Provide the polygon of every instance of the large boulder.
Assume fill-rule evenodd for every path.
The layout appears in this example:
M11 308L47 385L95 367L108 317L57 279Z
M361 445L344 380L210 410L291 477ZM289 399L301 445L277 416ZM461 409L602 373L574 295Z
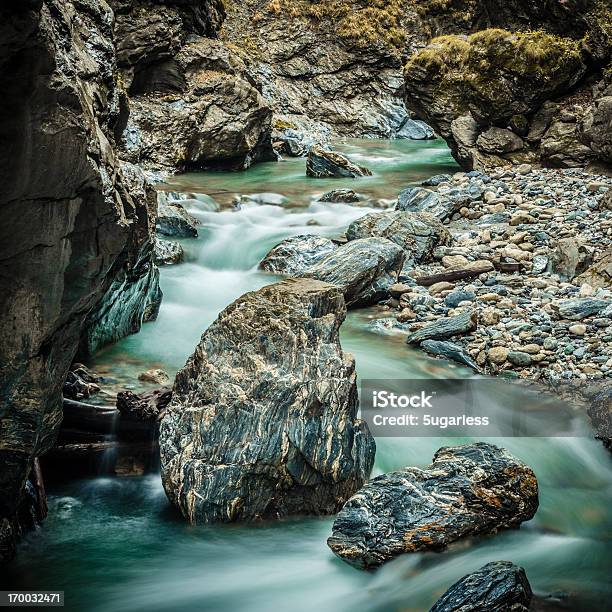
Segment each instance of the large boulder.
M503 612L511 610L515 612L526 612L529 608L533 593L524 569L508 561L494 561L465 576L451 586L433 606L429 612L453 612L473 610L485 610L489 612Z
M526 159L521 136L529 130L528 118L538 111L545 101L571 91L585 74L587 65L578 40L560 37L540 31L514 32L498 29L488 29L467 36L445 36L435 39L426 47L410 57L405 67L406 104L446 139L456 159L468 169L499 165L505 161L520 163Z
M162 481L168 497L191 523L222 522L280 517L295 514L332 514L366 481L374 461L375 443L364 422L357 419L357 394L354 358L341 350L338 330L347 312L340 288L311 279L287 280L244 295L224 310L206 331L192 356L176 377L172 400L161 425L160 438Z
M339 247L329 238L316 235L298 235L286 239L270 250L261 262L258 267L267 272L291 276L298 276L305 272L311 267L324 259Z
M263 99L260 93L248 80L245 66L237 56L220 41L201 37L191 37L182 44L171 59L135 66L123 66L127 81L132 78L130 90L130 117L123 135L125 154L132 161L156 168L185 170L207 168L243 169L258 161L275 160L271 139L271 125L272 111ZM155 47L155 37L142 43ZM131 18L132 13L127 13L126 19ZM126 41L118 40L119 46Z
M373 237L351 241L334 251L307 270L304 276L333 284L342 289L348 307L360 307L374 304L387 296L389 287L395 283L402 268L405 258L404 251L393 242L384 238Z
M308 153L306 165L306 175L315 178L336 178L340 177L349 178L353 178L372 175L372 173L369 169L358 165L342 154L328 150L319 145L315 145L310 148Z
M495 533L501 529L518 527L522 522L532 518L538 507L538 487L536 478L532 470L505 450L489 443L476 443L463 446L441 448L436 452L433 463L424 469L409 467L374 478L347 502L336 518L328 544L334 553L347 562L361 568L376 567L404 553L425 550L439 550L460 539L479 534Z
M434 249L438 246L450 244L452 239L450 234L438 220L429 214L425 213L415 213L398 210L367 214L350 224L346 234L349 241L370 237L382 237L392 241L402 248L406 255L406 263L410 265L426 261L432 257Z

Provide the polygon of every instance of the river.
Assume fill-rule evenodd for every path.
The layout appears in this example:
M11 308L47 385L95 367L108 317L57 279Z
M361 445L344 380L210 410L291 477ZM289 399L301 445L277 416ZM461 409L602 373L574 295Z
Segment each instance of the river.
M569 592L574 610L609 610L612 555L612 474L610 458L599 443L585 436L568 438L529 437L490 440L505 447L533 468L540 484L540 507L534 519L518 529L458 544L445 552L408 554L372 573L360 572L333 556L326 544L333 518L298 518L262 524L194 527L185 524L167 502L158 474L119 478L103 477L77 480L49 486L50 515L42 528L25 538L17 558L2 578L14 589L64 589L67 609L122 612L142 610L155 611L267 612L274 610L331 612L424 611L458 578L492 560L509 560L524 566L535 593ZM168 189L210 195L189 201L188 210L202 222L199 239L182 241L187 256L184 264L163 268L161 278L164 300L158 319L138 333L101 352L92 365L96 371L114 379L117 385L139 389L138 372L158 366L173 374L181 367L202 334L221 309L242 294L275 280L255 269L266 252L283 238L303 232L334 236L372 208L315 202L329 188L349 186L375 200L393 198L401 189L436 173L457 171L446 148L437 142L384 141L347 141L337 147L374 171L374 176L356 180L315 180L304 177L304 159L261 164L243 173L195 173L171 179ZM369 326L380 310L370 309L350 313L342 329L342 347L354 354L360 378L454 378L471 376L460 367L431 359L405 345L401 338L373 333ZM409 465L426 466L439 446L463 442L456 438L379 438L375 474ZM245 206L237 212L230 205L235 194L278 193L288 197L287 206ZM211 210L213 199L221 210Z

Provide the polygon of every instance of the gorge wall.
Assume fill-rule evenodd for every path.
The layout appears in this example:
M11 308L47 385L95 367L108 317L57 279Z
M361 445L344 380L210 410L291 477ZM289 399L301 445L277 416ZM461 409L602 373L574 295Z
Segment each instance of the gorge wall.
M139 328L142 321L155 315L160 295L152 252L155 210L150 199L143 197L144 177L138 169L122 167L114 146L128 112L115 78L116 65L113 38L113 13L105 2L97 0L30 0L5 4L0 11L0 81L3 86L0 113L2 193L0 203L3 213L0 253L0 385L2 401L0 413L0 560L12 557L21 530L36 479L31 474L34 459L52 446L62 417L61 386L80 343L89 350Z

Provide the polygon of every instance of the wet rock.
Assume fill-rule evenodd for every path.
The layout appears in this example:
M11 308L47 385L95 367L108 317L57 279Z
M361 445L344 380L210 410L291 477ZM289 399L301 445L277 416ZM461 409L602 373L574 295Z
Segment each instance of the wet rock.
M419 345L424 351L434 356L453 361L471 368L477 372L481 372L481 369L469 355L460 345L448 341L426 340Z
M159 265L171 265L181 263L184 258L184 250L181 244L177 242L161 239L156 237L155 241L154 250L155 262Z
M593 298L580 298L561 301L556 305L559 317L571 320L581 320L591 316L594 316L605 310L612 302L605 300Z
M404 263L404 251L394 243L384 238L373 237L355 240L348 242L308 269L304 276L336 285L342 289L347 307L359 307L371 305L387 297L390 287L395 283Z
M503 449L488 443L476 443L470 445L442 448L436 452L433 463L425 469L409 467L374 478L347 502L336 518L328 544L334 553L347 562L361 568L376 567L404 553L422 550L439 550L453 542L473 535L495 533L501 529L517 527L534 516L538 506L538 487L536 478L532 470Z
M275 206L283 207L289 205L289 198L277 193L260 193L256 194L251 194L241 195L238 199L234 201L234 205L238 208L243 205L248 204Z
M75 363L71 367L63 387L63 395L65 398L77 400L88 398L100 392L99 378L89 370L83 364Z
M346 233L349 241L373 236L386 238L396 243L405 251L407 263L420 262L430 259L435 248L440 245L450 244L451 238L449 233L439 221L430 215L423 213L415 213L400 211L385 211L378 213L371 213L364 216L351 223Z
M335 251L338 247L332 240L318 235L298 235L284 240L270 251L259 264L260 269L272 273L293 276L300 275Z
M426 325L417 331L410 334L406 340L408 344L416 344L426 340L444 340L452 337L458 335L466 334L474 331L478 325L476 312L472 309L467 309L458 315L441 318Z
M306 169L306 175L315 178L331 178L342 177L353 178L367 176L371 176L372 172L368 169L353 163L345 156L339 153L327 150L315 144L309 151L307 158Z
M144 319L154 313L152 298L159 297L156 281L158 272L152 261L153 222L146 198L131 195L130 169L121 165L114 149L117 127L125 117L121 90L117 85L112 26L113 14L106 2L40 1L3 3L0 54L0 81L5 85L0 107L2 193L0 203L3 213L0 264L1 290L0 354L3 403L0 442L0 563L12 557L20 530L17 514L35 458L52 448L62 419L61 389L80 343L95 345L139 329Z
M503 612L509 610L517 612L528 610L533 596L532 590L523 568L515 565L508 561L496 561L488 563L476 571L466 575L450 587L434 605L429 612L456 612L462 610L484 610L492 612Z
M187 212L179 201L170 201L164 192L159 192L158 197L158 213L156 225L158 233L165 236L186 238L191 237L197 237L198 233L197 226L199 222Z
M337 189L328 192L322 195L319 199L320 202L345 203L352 203L359 202L360 198L357 193L350 189Z
M156 424L160 421L172 397L172 390L165 388L161 388L141 393L135 393L129 390L121 391L117 394L116 406L121 415L122 421L139 422L144 422Z
M375 444L365 424L357 419L357 394L354 358L342 351L339 340L339 327L347 313L341 291L337 287L311 279L287 280L244 295L223 311L207 330L184 368L177 374L171 403L161 424L160 441L162 480L169 498L191 523L224 522L280 517L295 514L333 514L366 480L373 465Z
M160 369L151 369L143 372L138 375L138 380L145 382L155 383L162 385L169 381L169 376L164 370Z

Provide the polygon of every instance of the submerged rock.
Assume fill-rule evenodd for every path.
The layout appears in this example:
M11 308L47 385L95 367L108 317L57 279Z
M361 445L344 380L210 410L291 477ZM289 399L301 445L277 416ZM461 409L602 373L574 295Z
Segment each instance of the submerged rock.
M371 213L364 216L351 223L346 233L348 241L370 237L378 237L387 238L401 247L406 254L407 263L415 263L424 261L430 258L437 246L450 244L452 239L449 233L437 219L425 213L416 213L400 211L385 211L378 213Z
M340 247L308 269L304 276L334 284L342 289L348 307L368 306L374 304L387 296L390 287L396 282L404 261L404 251L394 243L384 238L365 238L352 241Z
M353 178L373 175L369 169L353 163L345 156L336 152L327 150L318 145L314 145L309 151L306 164L306 172L307 176L315 178L327 178L344 177Z
M285 239L271 250L264 258L259 265L260 269L272 273L293 276L300 275L335 251L338 247L333 241L326 237L315 235L299 235Z
M503 612L511 610L519 612L528 610L533 594L524 569L508 561L496 561L487 564L474 572L468 574L451 586L433 606L429 612L452 612L474 610L485 610L489 612Z
M295 514L333 514L366 480L373 465L375 445L365 423L357 419L357 394L354 358L341 350L338 330L347 312L340 288L311 279L281 281L244 295L226 308L204 334L198 346L176 378L172 401L161 424L160 441L162 479L167 495L189 521L196 523L237 521L280 517Z
M155 262L159 265L171 265L181 263L184 258L184 249L180 243L173 241L164 240L156 237L154 247Z
M426 340L421 343L420 347L429 354L465 365L480 373L482 370L469 355L460 345L448 341Z
M328 192L322 195L319 199L320 202L345 203L352 203L359 202L360 198L357 193L350 189L337 189Z
M347 502L336 518L328 544L334 553L347 562L361 568L376 567L404 553L422 550L440 550L455 541L473 535L494 533L501 529L518 527L522 522L533 518L538 506L538 485L533 471L505 450L491 444L481 442L462 446L442 448L436 452L433 463L425 469L409 467L374 478Z

